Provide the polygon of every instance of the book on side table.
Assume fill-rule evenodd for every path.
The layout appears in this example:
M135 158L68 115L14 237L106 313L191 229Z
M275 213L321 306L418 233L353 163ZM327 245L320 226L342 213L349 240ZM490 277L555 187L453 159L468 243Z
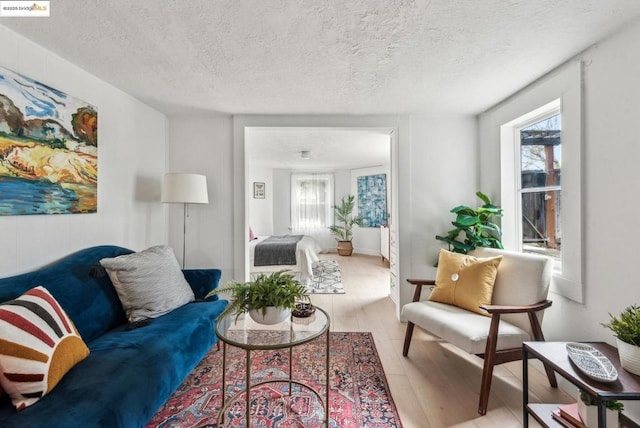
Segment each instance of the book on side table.
M561 424L566 427L571 428L586 428L586 426L583 422L580 416L578 411L578 407L577 403L573 403L560 406L556 410L552 412L552 417Z
M563 418L561 414L560 413L559 409L557 409L552 411L552 418L562 426L566 428L576 428L576 426L569 421Z

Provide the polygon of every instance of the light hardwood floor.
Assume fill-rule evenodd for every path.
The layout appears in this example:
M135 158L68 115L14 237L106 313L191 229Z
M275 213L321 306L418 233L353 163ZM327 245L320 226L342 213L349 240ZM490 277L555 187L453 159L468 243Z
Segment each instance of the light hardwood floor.
M482 418L477 412L482 366L482 360L465 353L418 328L415 331L408 357L401 356L406 324L400 323L395 317L395 306L389 295L389 270L383 264L380 257L357 255L342 257L336 254L323 254L320 258L338 260L341 271L346 294L332 295L312 295L312 302L326 310L330 314L332 322L331 331L367 331L372 332L403 426L407 428L473 427L522 427L521 405L522 401L522 362L508 363L495 368L488 412ZM552 389L543 373L530 369L530 401L565 403L574 401L560 390ZM532 418L529 426L538 426Z

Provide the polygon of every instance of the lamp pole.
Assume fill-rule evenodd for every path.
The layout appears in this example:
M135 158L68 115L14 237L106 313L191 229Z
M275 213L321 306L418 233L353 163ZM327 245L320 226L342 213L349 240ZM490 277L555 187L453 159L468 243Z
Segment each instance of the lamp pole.
M183 232L182 263L182 268L184 271L186 264L186 229L187 209L187 202L183 203Z
M176 173L166 173L163 179L162 192L161 201L165 203L179 203L183 204L183 236L182 259L182 268L186 268L186 223L188 215L188 203L208 203L208 196L206 180L206 176L198 174Z

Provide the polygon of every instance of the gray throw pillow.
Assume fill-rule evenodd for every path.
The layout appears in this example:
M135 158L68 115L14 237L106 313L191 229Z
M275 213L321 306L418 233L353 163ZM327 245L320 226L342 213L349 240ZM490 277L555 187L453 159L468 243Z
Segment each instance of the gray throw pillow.
M111 258L100 259L100 263L106 270L116 290L129 322L158 317L194 300L194 295L182 272L175 256L171 248L167 246L154 246L143 251Z

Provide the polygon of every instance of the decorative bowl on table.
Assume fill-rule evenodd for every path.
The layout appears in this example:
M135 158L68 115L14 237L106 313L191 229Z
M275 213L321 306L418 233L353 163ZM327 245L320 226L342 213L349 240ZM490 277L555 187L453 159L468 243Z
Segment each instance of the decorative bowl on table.
M618 377L617 371L609 359L599 351L593 347L585 344L572 342L567 344L566 347L569 358L577 367L581 371L590 378L602 382L614 382Z
M294 317L301 318L306 318L312 316L315 312L316 310L314 306L310 303L304 303L300 302L302 303L297 303L295 308L292 312L292 316Z

